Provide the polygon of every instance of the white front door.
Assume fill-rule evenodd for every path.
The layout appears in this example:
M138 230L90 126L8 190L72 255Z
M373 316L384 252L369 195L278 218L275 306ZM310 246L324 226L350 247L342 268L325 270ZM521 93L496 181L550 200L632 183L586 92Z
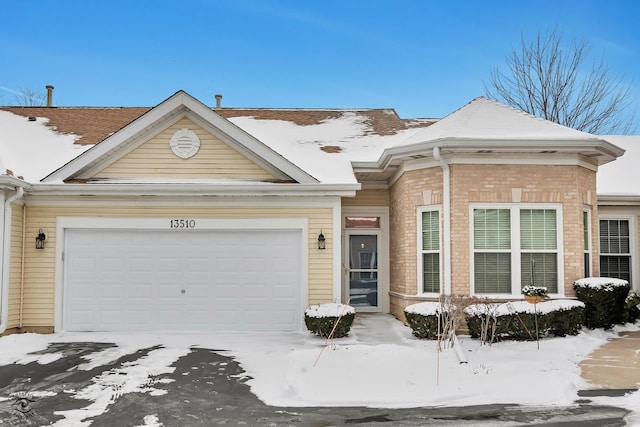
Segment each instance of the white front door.
M381 305L379 299L380 282L379 267L382 263L380 259L380 238L381 234L379 230L358 229L358 230L346 230L345 272L346 271L345 283L347 283L349 304L359 311L381 311Z
M302 279L301 230L290 229L226 230L193 230L185 231L114 229L67 229L65 233L65 248L62 325L65 331L293 331L301 330L303 283Z

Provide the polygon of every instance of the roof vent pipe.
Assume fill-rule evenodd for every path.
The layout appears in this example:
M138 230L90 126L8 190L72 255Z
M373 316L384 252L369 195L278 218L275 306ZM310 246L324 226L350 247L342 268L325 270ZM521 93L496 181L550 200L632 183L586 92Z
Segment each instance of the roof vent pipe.
M46 106L48 107L52 107L52 98L54 86L50 85L48 85L46 86L47 92L47 102Z
M215 94L216 104L216 109L220 109L221 107L221 101L223 96L220 94Z

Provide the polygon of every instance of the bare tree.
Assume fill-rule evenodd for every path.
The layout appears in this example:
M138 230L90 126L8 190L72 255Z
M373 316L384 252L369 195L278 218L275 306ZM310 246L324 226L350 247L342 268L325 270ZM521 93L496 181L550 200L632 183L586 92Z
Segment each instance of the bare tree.
M630 110L635 99L631 96L630 87L622 78L612 78L603 57L588 64L591 48L585 39L579 40L574 39L566 47L562 40L562 34L556 29L543 34L539 32L535 41L527 43L522 35L520 51L513 49L510 55L506 57L505 71L497 67L492 70L489 82L484 84L486 96L531 114L575 129L594 134L626 134L633 131L634 112Z
M31 89L22 88L16 93L14 93L14 98L17 105L22 106L42 106L46 105L47 95L44 93Z

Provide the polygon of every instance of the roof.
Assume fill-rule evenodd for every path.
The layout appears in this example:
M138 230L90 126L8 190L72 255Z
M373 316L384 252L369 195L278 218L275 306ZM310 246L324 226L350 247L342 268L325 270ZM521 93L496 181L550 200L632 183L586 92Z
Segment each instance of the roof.
M433 125L419 132L403 143L408 144L430 140L442 139L507 140L570 140L576 140L593 139L593 135L563 126L537 117L484 97L479 97L440 120Z
M354 158L377 158L384 148L396 144L417 130L432 124L435 119L401 119L393 109L267 109L245 108L218 108L211 110L225 118L322 182L329 183L355 182L350 162ZM93 107L0 107L0 146L15 145L25 150L16 150L0 159L0 174L7 169L31 182L37 182L72 160L87 149L106 139L153 109L148 107L127 107L115 108ZM66 145L55 143L65 136ZM38 117L35 123L23 118Z
M94 145L149 111L153 107L0 107L0 111L6 111L25 117L37 117L49 119L47 125L60 133L77 135L76 144L85 145ZM279 109L257 108L218 108L212 110L226 119L241 117L252 117L257 120L274 120L290 122L300 126L318 125L329 120L338 118L347 113L352 113L361 118L363 122L369 125L368 133L382 136L393 135L401 130L427 126L437 119L403 119L398 116L394 109L389 108L381 109Z
M597 178L597 189L598 195L619 196L640 196L640 162L640 136L636 135L631 136L623 135L607 135L602 137L625 150L624 155L617 159L615 162L601 166L598 171Z

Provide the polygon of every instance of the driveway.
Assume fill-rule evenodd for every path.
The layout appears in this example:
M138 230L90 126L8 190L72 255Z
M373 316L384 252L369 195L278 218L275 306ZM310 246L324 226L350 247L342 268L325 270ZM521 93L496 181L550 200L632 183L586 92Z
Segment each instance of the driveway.
M107 376L158 349L148 348L120 358L114 362L85 371L76 368L86 362L83 356L114 347L103 343L77 342L53 344L39 355L64 353L64 357L48 364L34 362L23 365L0 366L0 396L10 399L0 402L0 426L78 425L107 426L198 426L225 425L280 426L381 425L397 426L442 425L524 425L528 424L563 425L623 426L627 411L616 408L584 404L565 408L530 408L513 405L495 405L441 408L377 409L357 407L323 408L283 408L267 406L251 393L242 369L233 358L221 355L218 351L197 348L177 361L173 372L159 376L143 385L159 391L147 393L125 393L126 384L117 382L117 376L109 382L113 392L107 403L109 409L96 417L68 416L75 410L82 414L91 401L74 398L73 391L91 387L93 379Z

